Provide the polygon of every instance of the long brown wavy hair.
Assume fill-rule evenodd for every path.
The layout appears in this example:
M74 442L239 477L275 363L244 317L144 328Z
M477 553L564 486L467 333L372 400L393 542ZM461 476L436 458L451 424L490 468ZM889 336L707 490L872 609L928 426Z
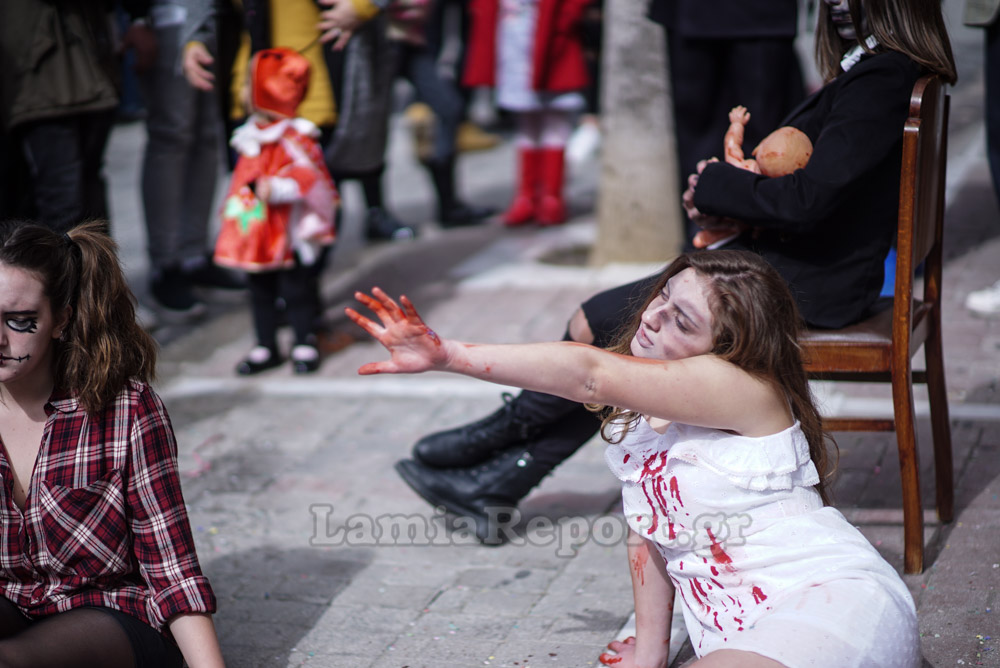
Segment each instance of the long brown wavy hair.
M53 373L56 387L74 394L87 412L96 413L108 406L131 378L150 383L154 379L157 345L150 335L135 321L135 299L126 282L117 255L117 246L106 232L106 223L96 221L82 224L64 235L41 225L23 221L2 221L0 225L0 264L32 272L39 277L54 313L66 308L71 310L70 320L60 340L56 340Z
M845 40L841 38L832 22L828 5L821 1L819 5L815 45L815 56L818 68L825 81L830 81L841 73L840 62L846 52L872 35L879 41L874 51L891 50L903 53L929 71L940 75L946 83L954 84L957 79L956 67L948 34L941 11L941 0L849 0L850 15L858 36L858 40ZM863 31L857 26L866 26ZM869 53L873 50L864 47Z
M642 313L661 291L669 279L689 267L707 282L712 319L713 348L710 352L779 389L786 398L809 444L811 458L821 477L817 487L824 503L829 503L827 484L836 466L836 444L823 431L821 418L814 404L804 368L798 336L803 324L794 300L785 282L777 272L757 254L747 251L719 250L683 254L670 264L631 321L620 330L609 351L631 356L631 341L640 324ZM630 426L641 418L634 411L613 407L599 407L603 416L602 436L611 443L622 439L625 433L622 423Z

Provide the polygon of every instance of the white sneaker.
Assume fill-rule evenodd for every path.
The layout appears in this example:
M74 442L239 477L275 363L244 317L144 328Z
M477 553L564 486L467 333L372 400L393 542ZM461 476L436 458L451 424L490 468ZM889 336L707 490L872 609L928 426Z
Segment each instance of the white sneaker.
M980 315L987 316L1000 314L1000 281L996 281L992 286L969 293L966 299L965 304L966 308L975 313Z
M596 155L601 143L601 134L598 124L593 122L583 122L578 125L568 140L566 150L566 159L574 166L581 165Z

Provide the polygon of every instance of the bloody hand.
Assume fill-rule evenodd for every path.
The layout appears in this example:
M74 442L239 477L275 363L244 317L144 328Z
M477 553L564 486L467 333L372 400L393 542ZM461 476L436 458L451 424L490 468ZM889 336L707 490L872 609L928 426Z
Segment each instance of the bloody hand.
M371 296L361 292L355 292L355 298L377 315L381 325L349 308L345 308L346 315L378 341L391 353L391 360L368 363L359 368L359 374L364 375L383 373L416 373L444 367L448 359L447 344L425 324L408 298L402 295L399 305L379 288L374 287Z

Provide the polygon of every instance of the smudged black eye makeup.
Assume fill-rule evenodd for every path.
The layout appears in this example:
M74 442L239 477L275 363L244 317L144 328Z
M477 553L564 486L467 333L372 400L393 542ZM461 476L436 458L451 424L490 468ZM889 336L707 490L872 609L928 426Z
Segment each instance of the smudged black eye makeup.
M36 333L38 326L38 322L36 317L8 317L6 320L6 325L16 332L25 333Z

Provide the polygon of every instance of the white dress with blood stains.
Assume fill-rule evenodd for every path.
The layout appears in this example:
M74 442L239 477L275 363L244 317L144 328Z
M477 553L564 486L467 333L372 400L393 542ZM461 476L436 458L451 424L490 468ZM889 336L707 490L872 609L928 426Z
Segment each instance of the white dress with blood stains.
M814 486L819 478L799 423L777 434L759 438L737 436L717 430L672 423L662 435L641 419L620 443L607 446L605 459L622 484L624 509L628 523L636 533L656 543L667 564L667 572L685 602L683 612L693 646L699 657L721 648L754 651L792 668L836 667L913 668L920 665L919 636L913 599L897 573L836 508L824 507Z

